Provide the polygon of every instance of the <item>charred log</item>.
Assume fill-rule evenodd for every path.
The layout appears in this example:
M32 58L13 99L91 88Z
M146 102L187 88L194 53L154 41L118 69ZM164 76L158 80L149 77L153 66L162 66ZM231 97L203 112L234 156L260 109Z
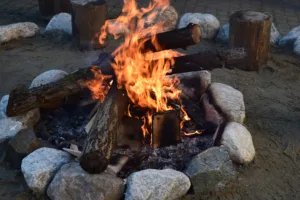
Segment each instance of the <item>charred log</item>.
M109 91L106 97L104 102L99 107L97 112L93 123L86 139L85 144L83 151L83 154L80 159L80 164L83 169L88 172L92 174L97 174L103 172L107 168L111 155L117 144L117 131L118 133L120 123L123 117L128 106L128 98L124 91L117 89L117 84L114 82Z
M201 52L194 54L179 57L175 57L175 65L173 66L171 74L203 70L212 70L218 68L226 68L231 69L236 68L241 69L245 69L245 64L247 61L247 54L243 48L236 48L234 49L222 50Z
M145 38L139 39L139 43L143 44L142 45L142 53L151 52L156 52L164 50L180 48L184 49L189 46L192 45L199 43L201 38L201 33L199 25L191 24L190 23L187 27L179 29L172 30L167 32L159 33L154 36L150 36Z

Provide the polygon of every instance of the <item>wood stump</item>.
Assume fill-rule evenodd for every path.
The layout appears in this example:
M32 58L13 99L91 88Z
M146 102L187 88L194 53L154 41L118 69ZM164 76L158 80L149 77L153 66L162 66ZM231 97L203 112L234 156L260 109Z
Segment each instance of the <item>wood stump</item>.
M263 65L267 63L270 43L270 37L272 21L272 17L267 13L263 13L252 11L244 10L242 11L238 11L232 14L229 21L230 26L229 39L229 44L231 48L240 47L244 47L246 51L248 56L248 60L245 68L252 71L257 70Z
M53 16L62 12L69 13L71 13L71 5L70 0L39 0L39 9L42 16L46 19L50 20L52 16Z
M100 32L101 28L105 23L107 19L107 6L104 0L91 1L83 0L71 0L72 10L72 18L73 42L81 49L96 49L104 47L100 44L97 36Z

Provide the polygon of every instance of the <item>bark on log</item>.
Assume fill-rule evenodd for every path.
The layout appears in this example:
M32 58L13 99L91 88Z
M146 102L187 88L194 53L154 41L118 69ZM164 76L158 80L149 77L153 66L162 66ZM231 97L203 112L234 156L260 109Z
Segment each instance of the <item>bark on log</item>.
M104 171L107 168L109 160L113 151L117 144L117 133L119 129L119 126L128 106L129 101L127 95L123 90L119 90L115 81L114 81L106 97L104 102L99 107L95 117L94 122L88 134L83 151L83 154L80 159L80 164L83 169L91 174L100 173Z
M247 70L257 70L263 65L267 63L270 43L270 35L272 22L272 18L269 14L251 11L240 11L236 12L230 16L230 22L229 20L230 25L229 42L231 48L244 47L249 57L247 65Z
M156 34L155 38L155 42L152 41L153 36L146 37L141 39L139 39L139 43L143 44L141 50L142 48L142 53L151 52L156 52L164 50L180 48L184 49L189 46L192 45L199 43L201 38L201 33L199 25L191 24L190 23L187 27L179 29L177 29L166 32Z
M94 78L94 75L91 71L91 67L87 68L81 69L67 76L63 79L57 82L44 85L40 87L24 90L20 90L16 89L11 92L6 113L10 117L20 115L35 108L42 107L44 105L53 103L63 99L68 96L76 94L82 90L82 86L81 82L85 82ZM195 54L175 58L175 65L172 69L171 74L203 70L210 70L223 67L230 68L236 67L242 69L246 61L246 55L244 49L233 49L229 50L225 50L212 52L202 52ZM92 64L98 65L104 75L114 75L114 71L111 66L112 59L107 52L99 56L99 60Z
M247 55L244 48L234 48L236 49L223 50L211 51L201 52L194 54L184 56L176 57L174 59L176 64L172 67L172 71L170 74L182 73L187 72L203 70L212 70L218 68L226 68L231 69L236 68L241 69L245 69L245 64L247 61Z
M73 42L81 49L91 49L104 48L99 42L97 35L107 19L107 8L106 1L102 0L94 2L88 2L84 0L72 0L71 5L72 3L72 26Z

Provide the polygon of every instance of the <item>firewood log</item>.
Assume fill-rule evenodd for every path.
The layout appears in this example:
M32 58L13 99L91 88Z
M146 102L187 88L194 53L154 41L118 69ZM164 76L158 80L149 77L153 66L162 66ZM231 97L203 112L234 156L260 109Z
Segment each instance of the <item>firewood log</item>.
M104 102L99 107L95 117L94 121L86 139L85 144L82 155L80 158L80 164L83 169L88 172L92 174L99 173L103 172L107 167L109 163L108 163L112 153L117 144L117 133L119 129L120 124L128 106L129 101L126 93L122 90L118 89L115 80L106 97Z
M91 67L87 68L81 69L67 76L63 79L57 82L48 84L35 88L22 90L16 89L11 92L6 112L9 117L20 115L35 108L42 107L44 105L53 103L65 98L65 97L79 93L84 85L79 83L82 83L88 81L94 78L94 74L91 71ZM230 69L236 67L240 69L244 69L244 65L247 60L247 55L243 48L234 49L202 52L190 55L182 56L174 58L175 60L175 65L173 66L171 74L203 70L211 70L217 68L221 68L225 67ZM98 65L103 74L114 76L114 71L111 65L113 59L108 53L100 54L98 61L97 61L92 64Z

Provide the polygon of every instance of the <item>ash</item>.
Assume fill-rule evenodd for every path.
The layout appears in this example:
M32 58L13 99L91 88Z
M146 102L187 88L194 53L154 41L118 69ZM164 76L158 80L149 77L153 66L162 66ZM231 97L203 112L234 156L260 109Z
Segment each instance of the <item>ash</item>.
M48 140L52 144L61 149L64 148L68 148L72 144L76 144L80 150L83 148L84 140L87 135L85 131L85 126L89 121L88 117L89 111L81 107L76 108L62 108L54 111L41 113L41 119L35 128L36 135L40 138L44 140Z
M135 154L125 153L131 157L129 161L118 175L123 178L128 177L131 173L142 170L151 168L152 169L162 169L169 168L181 171L185 169L187 164L191 161L194 156L211 147L212 147L212 134L204 134L190 137L184 136L182 138L182 142L176 145L169 146L161 148L153 149L148 145L146 145L143 147L141 152ZM116 154L121 154L122 150L120 149L116 151Z

